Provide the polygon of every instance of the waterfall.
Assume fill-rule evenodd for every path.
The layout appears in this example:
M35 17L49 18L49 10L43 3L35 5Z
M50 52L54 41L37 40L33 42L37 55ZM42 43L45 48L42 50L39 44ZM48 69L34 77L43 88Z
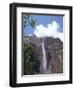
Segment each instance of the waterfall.
M42 38L42 44L41 42L42 47L43 59L42 65L43 69L43 73L45 73L47 70L47 59L46 54L45 45L44 38Z

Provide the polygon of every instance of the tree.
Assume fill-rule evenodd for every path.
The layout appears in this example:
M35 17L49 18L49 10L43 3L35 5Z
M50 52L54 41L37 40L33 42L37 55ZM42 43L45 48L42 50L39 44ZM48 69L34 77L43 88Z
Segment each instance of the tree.
M29 75L37 73L39 73L39 61L34 58L33 55L33 46L28 42L30 38L29 36L24 36L24 41L25 39L24 44L24 49L23 47L24 51L24 75ZM25 15L24 18L23 22L24 24L24 28L26 28L26 26L32 26L30 27L35 28L37 24L37 20L31 15Z
M31 15L25 15L24 18L24 27L29 26L29 25L33 28L35 28L37 24L37 20Z

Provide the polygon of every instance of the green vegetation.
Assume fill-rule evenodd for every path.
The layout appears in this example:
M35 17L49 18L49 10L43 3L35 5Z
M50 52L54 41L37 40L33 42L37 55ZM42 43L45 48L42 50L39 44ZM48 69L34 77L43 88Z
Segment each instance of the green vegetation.
M34 60L33 53L33 46L31 45L24 45L24 73L25 75L29 75L34 74L39 72L39 63L35 58Z
M32 28L36 28L35 27L37 24L37 20L32 16L28 14L29 15L25 15L24 18L24 27L29 26L29 24Z

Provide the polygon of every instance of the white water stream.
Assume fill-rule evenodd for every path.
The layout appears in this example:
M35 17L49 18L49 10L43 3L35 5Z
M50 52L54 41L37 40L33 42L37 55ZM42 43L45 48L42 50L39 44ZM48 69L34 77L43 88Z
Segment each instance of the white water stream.
M44 73L47 71L47 60L45 48L44 38L42 38L42 44L41 42L42 47L43 59L42 65Z

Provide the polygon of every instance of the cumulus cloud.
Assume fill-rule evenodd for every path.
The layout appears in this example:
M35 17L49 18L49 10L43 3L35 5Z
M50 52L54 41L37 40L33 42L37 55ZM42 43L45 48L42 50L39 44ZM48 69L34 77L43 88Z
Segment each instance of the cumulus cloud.
M63 40L63 33L62 32L58 32L58 30L60 27L60 26L56 21L52 21L52 23L47 25L47 27L46 27L42 25L40 25L36 26L36 29L34 31L34 35L39 38L42 37L49 37L60 38L62 42Z

